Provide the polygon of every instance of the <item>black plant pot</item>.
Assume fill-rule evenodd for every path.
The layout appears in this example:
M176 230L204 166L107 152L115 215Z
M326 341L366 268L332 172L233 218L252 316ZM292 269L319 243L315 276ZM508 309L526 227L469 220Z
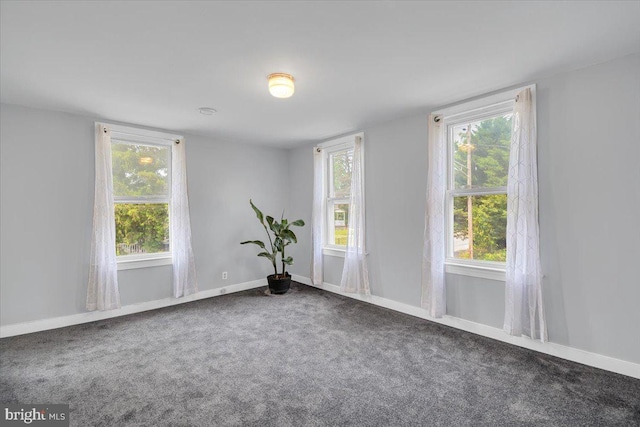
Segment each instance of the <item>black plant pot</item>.
M270 275L267 277L269 289L272 294L283 294L287 292L290 288L291 281L291 277L288 273L284 273L287 275L284 277L281 276L276 279L276 275Z

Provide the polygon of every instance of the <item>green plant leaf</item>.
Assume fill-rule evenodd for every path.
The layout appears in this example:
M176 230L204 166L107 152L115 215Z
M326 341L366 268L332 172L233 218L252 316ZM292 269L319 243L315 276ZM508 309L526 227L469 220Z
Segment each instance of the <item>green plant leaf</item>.
M286 258L283 260L283 264L284 263L288 265L292 265L293 263L293 258L290 256Z
M278 251L280 252L284 249L283 240L279 237L278 236L274 242L274 245L277 250Z
M280 233L281 227L281 225L276 221L272 218L271 217L271 221L269 224L270 229L273 231L276 236Z
M261 248L265 249L265 244L261 241L253 240L255 241L246 241L239 243L245 245L246 244L250 243L255 244L261 247Z
M262 224L264 225L264 216L262 212L254 205L251 199L250 200L250 204L257 216L261 223Z
M305 225L304 221L302 219L298 219L290 224L290 225L295 226L300 226L300 227Z
M281 235L283 239L286 239L292 241L293 243L297 243L297 238L293 231L286 229L281 231Z
M265 257L273 261L275 257L275 255L267 252L262 252L257 255L257 256L261 257Z

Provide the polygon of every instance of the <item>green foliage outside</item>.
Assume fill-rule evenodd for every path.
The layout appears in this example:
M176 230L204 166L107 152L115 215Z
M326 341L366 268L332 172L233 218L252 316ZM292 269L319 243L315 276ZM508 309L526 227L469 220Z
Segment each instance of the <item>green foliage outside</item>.
M506 186L508 173L510 140L511 136L511 116L489 119L472 125L469 141L467 132L460 133L454 156L454 176L456 188L468 188L467 152L463 150L468 143L472 145L471 165L472 187L497 187ZM472 201L473 243L474 259L493 261L506 261L506 218L507 198L505 194L484 196L470 196ZM468 197L454 197L454 237L461 239L468 239ZM454 255L459 258L470 258L469 251L459 251Z
M144 200L145 197L167 197L169 190L169 174L170 147L146 146L142 145L114 143L112 147L113 180L114 194L116 200L115 209L116 235L116 255L126 255L134 253L154 253L168 251L169 235L169 215L167 203L118 203L118 199L123 197Z
M351 191L351 181L353 161L353 150L350 149L333 154L331 157L333 168L333 183L334 197L340 197L348 199ZM336 204L334 208L341 211L344 226L336 224L334 230L334 244L338 246L347 246L347 226L349 222L349 204ZM334 211L334 217L337 221L337 215Z
M334 235L335 241L335 245L344 246L346 246L348 241L348 229L345 227L340 227L335 229Z
M472 196L473 212L473 232L474 259L506 262L506 195L500 194L489 196ZM458 238L468 238L467 224L468 219L467 212L467 197L455 197L454 202L454 235ZM454 255L458 258L470 258L470 251L459 251Z
M331 157L333 168L333 187L334 193L332 196L337 198L344 197L349 197L351 188L351 179L353 159L353 150L346 150L335 153Z
M169 225L168 204L116 204L115 209L116 231L116 253L118 256L127 255L134 253L151 253L164 252L168 251L168 235Z

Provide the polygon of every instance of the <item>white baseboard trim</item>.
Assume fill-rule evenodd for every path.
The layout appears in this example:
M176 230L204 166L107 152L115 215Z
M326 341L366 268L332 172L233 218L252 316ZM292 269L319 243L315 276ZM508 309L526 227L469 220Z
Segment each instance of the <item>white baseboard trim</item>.
M341 292L339 286L327 283L320 285L313 285L308 277L292 275L292 279L298 282L321 289L403 313L462 330L493 339L557 357L601 369L640 379L640 364L614 358L551 342L542 343L525 337L515 337L507 334L501 329L451 316L446 315L442 318L438 319L430 317L425 309L373 295L369 296Z
M123 306L119 309L106 311L94 311L53 318L0 326L0 338L8 337L30 333L54 329L111 318L142 312L222 295L260 287L267 285L267 278L263 279L235 284L213 289L201 291L181 298L167 298Z

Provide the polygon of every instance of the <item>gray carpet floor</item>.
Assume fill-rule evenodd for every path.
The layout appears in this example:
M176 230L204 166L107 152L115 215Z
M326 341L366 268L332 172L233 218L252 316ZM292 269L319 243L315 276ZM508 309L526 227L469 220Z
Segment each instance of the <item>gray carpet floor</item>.
M26 403L70 403L71 426L528 426L640 426L640 381L529 351L295 283L291 292L282 296L267 296L261 288L139 314L0 340L0 401Z

